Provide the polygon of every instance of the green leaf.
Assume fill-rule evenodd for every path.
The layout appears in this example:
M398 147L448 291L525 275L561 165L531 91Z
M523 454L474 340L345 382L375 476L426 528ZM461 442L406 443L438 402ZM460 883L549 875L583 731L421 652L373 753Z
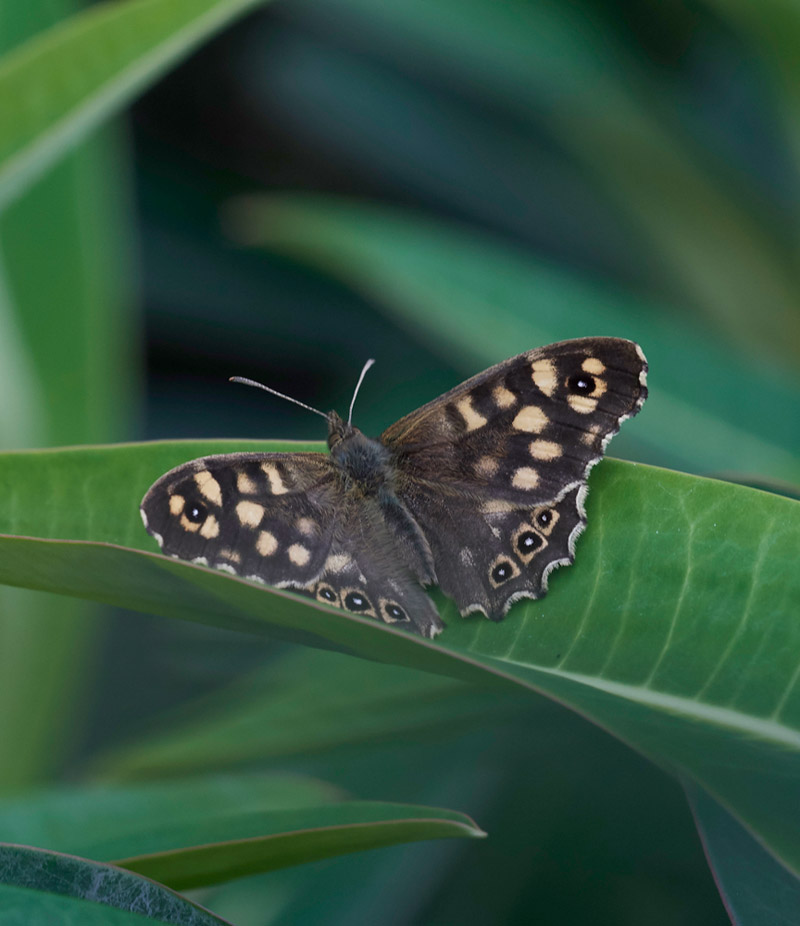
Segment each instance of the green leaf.
M704 314L726 338L736 338L746 354L758 351L769 361L781 356L792 370L800 350L800 326L797 313L798 277L787 255L794 248L792 221L779 215L784 203L765 207L758 181L726 163L715 148L703 149L701 138L690 138L693 126L681 112L674 88L614 15L572 4L510 2L499 4L486 0L438 0L435 12L423 0L377 5L366 0L331 0L327 3L299 3L295 12L315 20L316 27L340 33L340 41L369 57L398 58L410 74L433 74L473 96L477 106L513 113L530 132L545 130L594 183L599 194L613 202L639 235L634 247L650 247L650 274L678 305L690 305ZM781 40L780 64L787 85L796 86L797 65L790 36L796 34L797 14L783 11L792 4L769 2L764 12L738 0L706 0L719 8L725 6L746 27L748 36ZM376 82L364 72L362 83ZM316 132L317 146L327 141ZM370 143L359 137L362 149Z
M145 548L148 539L136 525L138 500L154 477L173 464L204 452L232 450L232 442L165 443L0 455L0 523L4 533L27 533L0 538L0 581L117 603L125 607L335 648L370 658L474 680L494 678L546 693L590 718L666 768L687 774L727 807L788 866L800 871L800 839L794 817L800 794L800 630L796 617L800 594L800 503L744 487L606 459L592 474L588 508L589 528L579 542L577 564L554 575L547 598L517 605L502 624L475 618L460 620L449 603L441 609L449 628L436 643L224 574L111 542Z
M172 891L143 877L115 867L72 856L30 847L0 843L0 906L5 922L37 926L74 923L83 926L139 926L146 920L178 926L217 926L228 923Z
M108 116L118 111L204 40L256 5L258 0L126 0L122 2L96 4L16 47L0 61L0 164L0 207L17 195L61 155Z
M413 732L474 728L475 724L523 710L523 700L517 692L486 691L442 677L390 665L333 658L331 653L303 648L268 663L222 692L217 691L179 709L172 718L161 718L158 732L145 735L132 744L112 749L91 764L96 774L114 779L233 766L287 756L309 756L346 744L390 742L406 738ZM525 703L529 720L532 705Z
M705 0L705 5L712 9L734 29L739 31L744 43L761 54L765 68L774 77L778 103L783 105L785 130L793 143L796 163L800 163L800 63L795 52L800 38L800 12L795 4L787 3L782 0L766 0L756 6L742 0Z
M732 921L743 926L770 926L800 922L800 884L797 878L778 862L719 804L700 788L689 784L687 792L710 865Z
M0 830L8 842L46 847L52 850L102 860L147 853L171 842L187 839L189 844L212 840L220 828L275 811L311 807L343 798L339 790L319 780L302 776L274 774L249 774L195 777L127 786L95 784L36 791L0 801Z
M480 837L485 835L466 815L436 808L374 802L342 801L339 792L324 783L287 776L244 775L215 778L200 778L124 787L100 786L41 793L25 799L0 803L0 830L13 842L40 843L58 851L112 861L118 866L141 873L175 889L187 889L348 853L419 840L455 837Z
M145 855L119 860L118 865L166 883L177 889L186 889L218 883L222 881L341 855L415 841L459 837L479 838L485 835L468 816L453 811L408 805L352 801L294 811L279 811L263 815L248 826L237 827L237 834L221 842L177 849L170 847Z
M63 158L0 215L3 266L9 281L0 283L0 377L0 444L12 448L110 440L125 433L132 411L127 403L132 376L129 270L123 255L129 250L121 230L128 217L124 190L126 169L122 139L105 130ZM85 720L84 700L105 625L96 623L88 603L6 588L0 595L0 675L4 680L0 709L0 742L15 742L0 769L0 790L15 789L55 773L74 744L76 732ZM72 0L4 5L0 43L16 43L68 13Z
M613 446L631 446L673 465L704 471L730 470L734 464L741 471L800 483L800 464L795 452L800 443L800 417L792 412L800 398L796 384L780 380L773 370L756 365L751 358L735 358L699 339L696 331L659 319L657 309L623 293L580 278L472 231L389 208L320 197L291 195L245 200L232 213L241 237L308 261L336 275L390 311L404 324L421 333L432 346L451 357L454 349L466 358L472 372L538 345L594 332L629 337L641 343L650 363L650 397L634 427L624 428Z

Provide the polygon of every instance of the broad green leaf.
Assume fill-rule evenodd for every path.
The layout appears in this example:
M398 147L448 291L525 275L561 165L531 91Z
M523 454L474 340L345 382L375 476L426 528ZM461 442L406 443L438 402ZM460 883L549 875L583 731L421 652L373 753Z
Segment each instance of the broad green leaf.
M157 732L142 737L130 745L113 749L91 764L96 773L113 779L232 766L286 756L306 756L347 744L395 741L417 731L474 727L480 721L522 712L523 701L516 692L477 689L444 677L383 664L333 658L331 653L304 648L272 661L232 685L229 690L201 698L189 707L183 705L173 718L162 718Z
M101 121L119 110L207 38L256 5L259 0L120 0L95 4L13 49L0 62L0 206L9 201Z
M732 469L800 483L800 463L795 452L800 443L800 416L793 413L800 396L796 383L781 380L774 372L711 347L695 332L659 318L657 307L554 267L478 233L394 209L314 196L276 196L243 201L233 214L242 238L304 259L340 277L388 310L402 323L425 336L434 347L449 355L454 348L469 361L471 373L540 344L595 333L629 337L641 343L650 363L650 397L635 425L624 429L614 445L637 447L639 455L656 452L656 458L677 466L713 472Z
M608 460L593 471L588 506L589 529L579 542L577 564L554 575L546 599L518 604L503 623L458 618L448 603L442 609L449 628L435 643L230 576L139 550L148 544L136 524L138 499L158 472L199 453L234 449L229 441L204 444L159 443L0 456L0 523L6 536L0 540L0 580L110 602L135 609L337 648L369 658L474 680L490 676L550 695L603 726L660 764L693 778L751 829L787 866L800 871L800 840L794 817L800 793L800 625L795 621L800 594L800 502L725 483Z
M722 807L700 788L690 785L687 792L710 866L732 922L741 926L770 926L800 922L800 882L756 841L751 834Z
M202 778L118 788L106 786L38 793L24 800L0 804L0 827L8 841L45 844L50 849L112 862L178 889L197 887L341 854L419 840L455 837L479 837L485 835L469 818L459 813L430 807L341 800L341 795L321 782L285 777L254 775L206 779Z
M174 926L219 926L227 922L165 887L146 878L110 865L36 848L0 843L0 909L5 923L29 926L52 926L57 923L85 926L140 926L147 921Z

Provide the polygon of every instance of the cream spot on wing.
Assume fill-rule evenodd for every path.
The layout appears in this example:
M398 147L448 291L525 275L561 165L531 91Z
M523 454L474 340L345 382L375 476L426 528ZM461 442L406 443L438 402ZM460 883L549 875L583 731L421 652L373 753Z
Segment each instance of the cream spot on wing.
M592 445L598 437L600 429L595 425L587 429L586 432L581 435L582 442L587 445Z
M239 471L237 474L237 490L243 494L255 494L257 491L257 484L252 480L248 474L243 471Z
M200 523L190 521L183 513L180 518L180 523L182 527L186 530L190 532L197 532L201 527Z
M529 446L529 450L532 457L537 460L550 461L559 457L562 452L562 447L559 443L543 440L534 440Z
M223 549L218 553L219 557L227 560L234 563L241 563L241 557L240 553L234 550L228 549Z
M300 567L305 566L308 562L310 558L310 551L305 547L300 544L292 544L287 550L291 562Z
M237 575L235 568L231 565L227 563L220 563L215 566L216 569L232 574L230 575Z
M296 525L298 531L305 536L313 536L316 532L316 523L312 518L302 517L297 520Z
M477 475L484 478L489 479L495 475L499 468L499 461L494 457L486 455L479 458L475 464L474 468Z
M488 515L499 514L504 514L517 508L517 504L503 500L494 499L484 502L481 506L481 512Z
M329 555L325 562L323 571L327 573L339 573L345 570L352 562L351 557L345 553L337 553Z
M582 364L582 369L590 374L599 375L605 372L606 368L604 364L598 358L590 357L585 360Z
M546 359L541 359L532 363L532 378L534 383L543 393L549 397L553 395L557 385L557 377L555 365L552 360Z
M205 566L209 565L207 558L203 556L198 556L190 561L194 564ZM175 558L180 558L176 556Z
M265 474L270 484L270 490L273 495L285 494L288 490L280 474L276 465L268 462L261 463L261 469Z
M195 481L202 495L207 499L217 505L222 505L222 496L220 486L217 481L208 470L204 470L195 474Z
M183 496L176 494L169 497L169 505L170 511L174 516L178 516L183 512L185 504L185 500Z
M598 402L597 398L588 396L574 395L570 395L567 398L568 405L576 412L583 414L587 414L591 413L596 409Z
M510 407L515 403L516 399L515 395L512 392L502 385L498 385L493 389L492 394L494 400L499 408L506 409Z
M512 426L517 430L529 433L540 433L548 423L548 417L538 406L525 406L520 411L512 422Z
M200 529L200 535L207 539L211 539L216 538L219 534L219 525L215 516L213 515L208 515Z
M521 467L516 470L512 479L512 484L515 488L528 490L536 488L539 482L539 475L536 469L528 467Z
M241 501L236 506L236 513L239 520L242 525L252 528L256 528L261 523L265 510L263 506L251 501Z
M464 421L468 432L479 429L487 424L487 419L475 410L472 406L472 401L470 396L465 396L456 403L456 407Z
M261 531L256 542L256 549L259 554L263 556L272 556L278 548L278 542L275 536L268 531Z

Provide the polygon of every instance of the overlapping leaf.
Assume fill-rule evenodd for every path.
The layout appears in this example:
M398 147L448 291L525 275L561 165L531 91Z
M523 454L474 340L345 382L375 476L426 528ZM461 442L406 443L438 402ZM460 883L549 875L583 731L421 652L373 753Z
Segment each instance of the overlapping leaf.
M152 878L177 890L197 887L342 854L418 840L454 837L482 837L482 831L465 815L446 810L402 804L342 800L342 794L321 782L285 776L242 775L213 778L208 777L123 787L101 786L39 793L27 799L0 803L0 829L10 842L46 845L51 850L105 861ZM43 887L33 870L30 874L31 886Z

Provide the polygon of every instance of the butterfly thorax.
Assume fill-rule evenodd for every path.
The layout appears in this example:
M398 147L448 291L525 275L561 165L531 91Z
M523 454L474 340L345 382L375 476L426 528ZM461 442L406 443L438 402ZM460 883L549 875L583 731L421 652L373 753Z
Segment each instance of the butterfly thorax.
M366 496L373 499L386 527L395 538L400 554L406 565L422 584L429 584L437 580L432 552L419 525L397 494L395 485L397 466L391 450L378 440L367 437L360 430L345 422L334 412L328 414L329 429L328 446L344 482L344 486L349 495Z
M329 412L328 417L329 427L328 444L333 458L348 483L356 486L367 494L384 495L387 490L391 492L392 474L394 470L391 452L377 440L367 437L359 429L344 421L334 412Z

